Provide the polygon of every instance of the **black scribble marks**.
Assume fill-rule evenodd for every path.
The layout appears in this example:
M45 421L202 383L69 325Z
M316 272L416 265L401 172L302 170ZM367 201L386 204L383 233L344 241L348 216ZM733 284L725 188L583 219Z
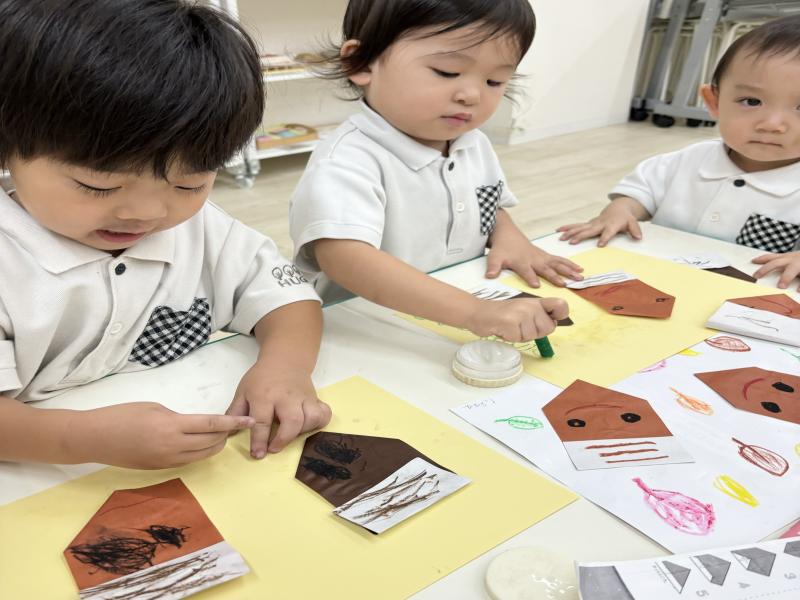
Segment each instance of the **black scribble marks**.
M178 528L162 525L152 525L141 531L148 533L154 541L136 537L104 536L95 542L73 546L69 548L70 552L79 562L91 565L106 572L121 575L130 574L152 565L152 561L159 546L164 545L172 545L180 548L187 539L183 532L187 527Z
M335 479L346 480L351 478L351 471L345 467L334 465L320 459L309 457L302 457L305 461L302 465L305 469L309 470L318 475L324 477L330 481Z
M178 561L153 567L137 576L113 580L81 591L82 600L90 600L101 597L116 600L156 600L160 598L177 595L182 593L187 596L203 589L228 576L225 571L211 572L216 568L219 557L216 553L206 551Z
M338 463L343 464L351 464L360 457L362 453L359 448L351 448L340 437L338 440L322 440L314 445L314 450L318 453L329 458Z
M510 291L495 290L488 288L482 288L470 293L477 298L487 300L505 300L513 298L519 295L519 291L515 293Z
M725 315L729 318L734 318L744 320L756 326L764 328L773 330L777 332L779 331L779 329L770 325L771 321L749 317L736 315Z
M377 500L377 505L370 506L363 512L353 516L353 520L361 524L367 524L381 518L389 518L399 511L418 503L423 502L440 493L439 488L439 479L435 473L429 474L425 470L400 482L396 476L382 488L364 494L340 506L336 512L340 513L360 504L367 503L371 505Z

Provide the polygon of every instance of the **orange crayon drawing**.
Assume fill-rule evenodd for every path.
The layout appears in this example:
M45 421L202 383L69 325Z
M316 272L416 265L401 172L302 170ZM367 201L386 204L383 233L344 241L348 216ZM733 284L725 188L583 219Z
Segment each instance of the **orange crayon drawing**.
M714 412L712 407L708 404L700 400L682 393L674 388L670 387L670 390L676 394L676 401L680 406L701 414L708 415L712 415Z

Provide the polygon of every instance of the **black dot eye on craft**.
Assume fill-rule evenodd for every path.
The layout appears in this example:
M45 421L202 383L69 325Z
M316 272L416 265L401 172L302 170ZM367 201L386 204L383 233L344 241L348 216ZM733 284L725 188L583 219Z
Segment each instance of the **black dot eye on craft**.
M782 382L777 382L773 384L772 383L772 387L779 391L787 393L794 393L795 389L791 386Z
M625 413L620 416L620 418L624 421L630 423L634 423L639 421L641 420L641 416L637 414L633 413Z
M578 419L571 419L567 421L568 426L573 427L579 428L580 427L585 427L586 423L584 420Z
M666 299L668 298L660 297L655 299L657 303L662 303L668 300Z
M761 404L764 409L772 413L781 413L781 408L777 403L773 402L762 402Z
M623 310L624 307L622 306L614 306L613 305L612 310L615 311Z

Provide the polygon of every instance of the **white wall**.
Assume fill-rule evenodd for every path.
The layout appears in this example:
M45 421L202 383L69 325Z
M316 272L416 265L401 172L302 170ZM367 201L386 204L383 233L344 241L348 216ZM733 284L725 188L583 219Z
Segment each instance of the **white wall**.
M649 4L647 0L532 0L538 23L537 33L531 49L522 62L519 71L528 77L520 84L526 92L518 107L511 106L510 139L512 143L532 140L627 121L636 70Z
M505 104L484 128L495 141L516 143L627 121L637 64L648 8L648 0L531 0L538 19L538 29L531 49L520 66L520 72L528 76L520 83L524 93L517 106ZM276 53L310 50L327 37L338 38L347 0L238 0L240 19L255 37L264 51ZM342 119L354 109L353 105L330 99L335 90L328 84L307 82L296 84L278 84L269 90L267 120L271 122L289 122L296 120L314 125Z

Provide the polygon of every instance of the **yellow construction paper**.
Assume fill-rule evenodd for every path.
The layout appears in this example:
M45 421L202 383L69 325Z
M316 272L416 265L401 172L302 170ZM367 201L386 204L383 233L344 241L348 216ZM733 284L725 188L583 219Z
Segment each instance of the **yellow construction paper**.
M704 326L708 318L729 298L752 296L774 293L774 289L668 261L613 248L597 248L569 257L584 268L585 276L614 271L625 271L652 286L677 298L670 319L659 319L613 315L585 300L567 288L559 288L543 280L539 289L531 289L517 276L506 277L501 283L543 297L560 297L568 301L574 326L560 327L548 337L555 353L554 358L541 358L534 344L516 344L522 352L526 372L564 388L579 378L601 386L609 386L661 360L678 353L713 335L714 331ZM461 343L476 339L473 333L414 317L400 315L410 321Z
M332 515L333 506L294 478L304 439L295 440L287 449L260 462L248 458L248 436L240 434L217 457L182 468L163 471L140 471L108 468L0 508L0 598L75 599L78 591L61 553L108 496L117 489L146 486L180 476L227 541L247 560L252 573L202 593L197 597L226 599L337 600L405 598L575 500L575 494L497 453L363 379L355 377L322 389L319 396L332 406L334 417L327 430L359 434L400 438L444 466L472 480L466 487L379 536Z

